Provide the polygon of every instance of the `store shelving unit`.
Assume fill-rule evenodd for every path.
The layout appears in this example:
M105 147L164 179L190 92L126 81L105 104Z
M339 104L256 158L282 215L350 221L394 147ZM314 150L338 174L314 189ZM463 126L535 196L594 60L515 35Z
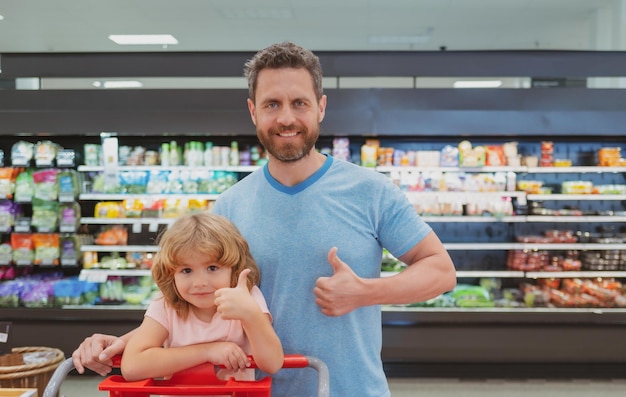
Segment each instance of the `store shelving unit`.
M332 101L324 119L321 141L336 135L348 136L356 145L371 136L394 142L456 142L460 136L492 141L514 140L538 142L547 138L569 146L579 142L621 145L626 134L626 90L607 90L570 87L563 89L532 89L464 90L442 89L324 89ZM552 370L571 364L625 364L626 348L617 342L626 330L626 313L621 309L505 309L411 308L389 307L383 311L383 358L386 363L443 365L518 364L535 368L553 364ZM100 131L116 131L122 139L138 144L167 135L209 136L213 139L255 139L245 102L247 90L137 90L125 91L85 90L25 91L0 90L3 125L0 135L13 136L44 133L79 152L83 143L97 143ZM616 52L521 51L467 52L449 52L319 53L326 76L423 76L442 77L465 76L622 76L626 53ZM241 67L252 53L212 54L158 53L122 54L2 54L3 78L43 76L75 77L130 76L241 76ZM0 309L0 316L27 330L16 335L14 342L21 345L57 344L57 340L43 341L39 329L45 324L49 335L67 334L64 349L69 355L78 341L94 332L123 333L141 322L142 309L105 307L96 308L38 309ZM568 217L519 215L498 217L425 216L427 222L450 230L456 227L483 228L550 227L554 224L619 225L625 221L622 215ZM516 167L444 170L463 172L511 172L549 177L556 173L623 175L624 167L575 166L567 168ZM490 243L472 241L468 232L466 241L446 242L450 251L493 252L535 246L501 241ZM561 276L555 273L512 272L505 270L474 270L461 268L457 276L470 278L497 277L509 280ZM626 197L603 195L560 196L524 195L527 200L556 201L575 200L591 207L599 197L618 206ZM167 220L106 220L128 226L167 225ZM93 195L80 195L80 201L121 200L127 196ZM581 272L580 277L624 277L621 272ZM82 224L105 225L99 218L83 217ZM550 245L549 249L568 250L572 245ZM81 172L99 172L99 168L78 167ZM575 246L580 249L605 249L594 245ZM520 199L519 192L508 192L510 199ZM396 171L379 167L378 172Z

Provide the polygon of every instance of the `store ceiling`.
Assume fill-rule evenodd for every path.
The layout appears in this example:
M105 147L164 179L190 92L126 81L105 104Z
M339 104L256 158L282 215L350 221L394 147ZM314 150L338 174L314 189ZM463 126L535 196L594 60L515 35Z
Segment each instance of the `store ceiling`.
M0 5L0 53L23 52L226 51L255 51L274 42L289 40L318 51L349 50L439 50L443 47L449 50L545 49L582 50L597 49L620 50L607 32L615 32L612 15L619 14L621 0L314 0L93 0L1 0ZM171 33L180 43L168 46L119 46L107 38L112 34L158 34ZM604 32L605 40L599 40L598 33Z

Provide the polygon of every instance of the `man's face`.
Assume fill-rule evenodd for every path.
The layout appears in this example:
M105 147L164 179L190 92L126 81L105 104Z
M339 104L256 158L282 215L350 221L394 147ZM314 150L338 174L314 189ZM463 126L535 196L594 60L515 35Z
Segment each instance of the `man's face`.
M248 100L248 105L251 116L256 127L258 139L272 157L282 162L296 162L311 153L319 136L319 126L324 117L326 101L325 95L318 103L315 93L311 76L306 69L282 68L280 69L264 69L259 73L257 82L255 102Z

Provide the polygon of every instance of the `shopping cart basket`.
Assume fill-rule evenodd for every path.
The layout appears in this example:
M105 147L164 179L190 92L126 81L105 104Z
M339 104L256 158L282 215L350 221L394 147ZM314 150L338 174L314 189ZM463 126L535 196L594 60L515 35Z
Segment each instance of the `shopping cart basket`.
M120 375L112 375L102 381L99 385L99 390L108 391L110 397L146 397L159 394L176 396L213 395L228 395L234 397L269 397L271 393L271 377L266 377L257 381L237 381L232 378L225 381L220 379L215 376L213 364L207 363L180 372L174 375L169 379L150 379L134 382L128 382ZM285 355L283 368L301 368L310 367L316 370L318 374L318 397L329 397L329 374L327 366L320 360L314 357L293 355ZM53 374L44 391L43 397L56 397L65 378L74 369L73 360L69 358L62 362ZM119 366L120 358L116 357L114 361L114 366ZM251 358L252 368L256 367L254 362Z

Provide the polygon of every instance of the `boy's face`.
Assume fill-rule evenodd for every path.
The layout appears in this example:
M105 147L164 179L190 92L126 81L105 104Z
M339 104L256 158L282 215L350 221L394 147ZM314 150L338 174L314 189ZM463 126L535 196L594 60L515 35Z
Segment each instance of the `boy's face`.
M178 291L182 298L190 304L192 310L197 316L202 318L199 313L212 315L215 313L214 294L218 289L231 287L231 268L222 266L218 263L214 262L213 258L209 258L204 254L197 252L186 252L179 256L179 262L174 277L175 284Z
M307 155L312 151L319 136L319 126L325 115L326 97L322 97L319 102L316 97L312 79L308 71L304 68L281 68L279 69L263 69L258 75L255 101L248 99L248 107L253 121L256 126L257 135L264 148L277 160L288 162L296 161Z

